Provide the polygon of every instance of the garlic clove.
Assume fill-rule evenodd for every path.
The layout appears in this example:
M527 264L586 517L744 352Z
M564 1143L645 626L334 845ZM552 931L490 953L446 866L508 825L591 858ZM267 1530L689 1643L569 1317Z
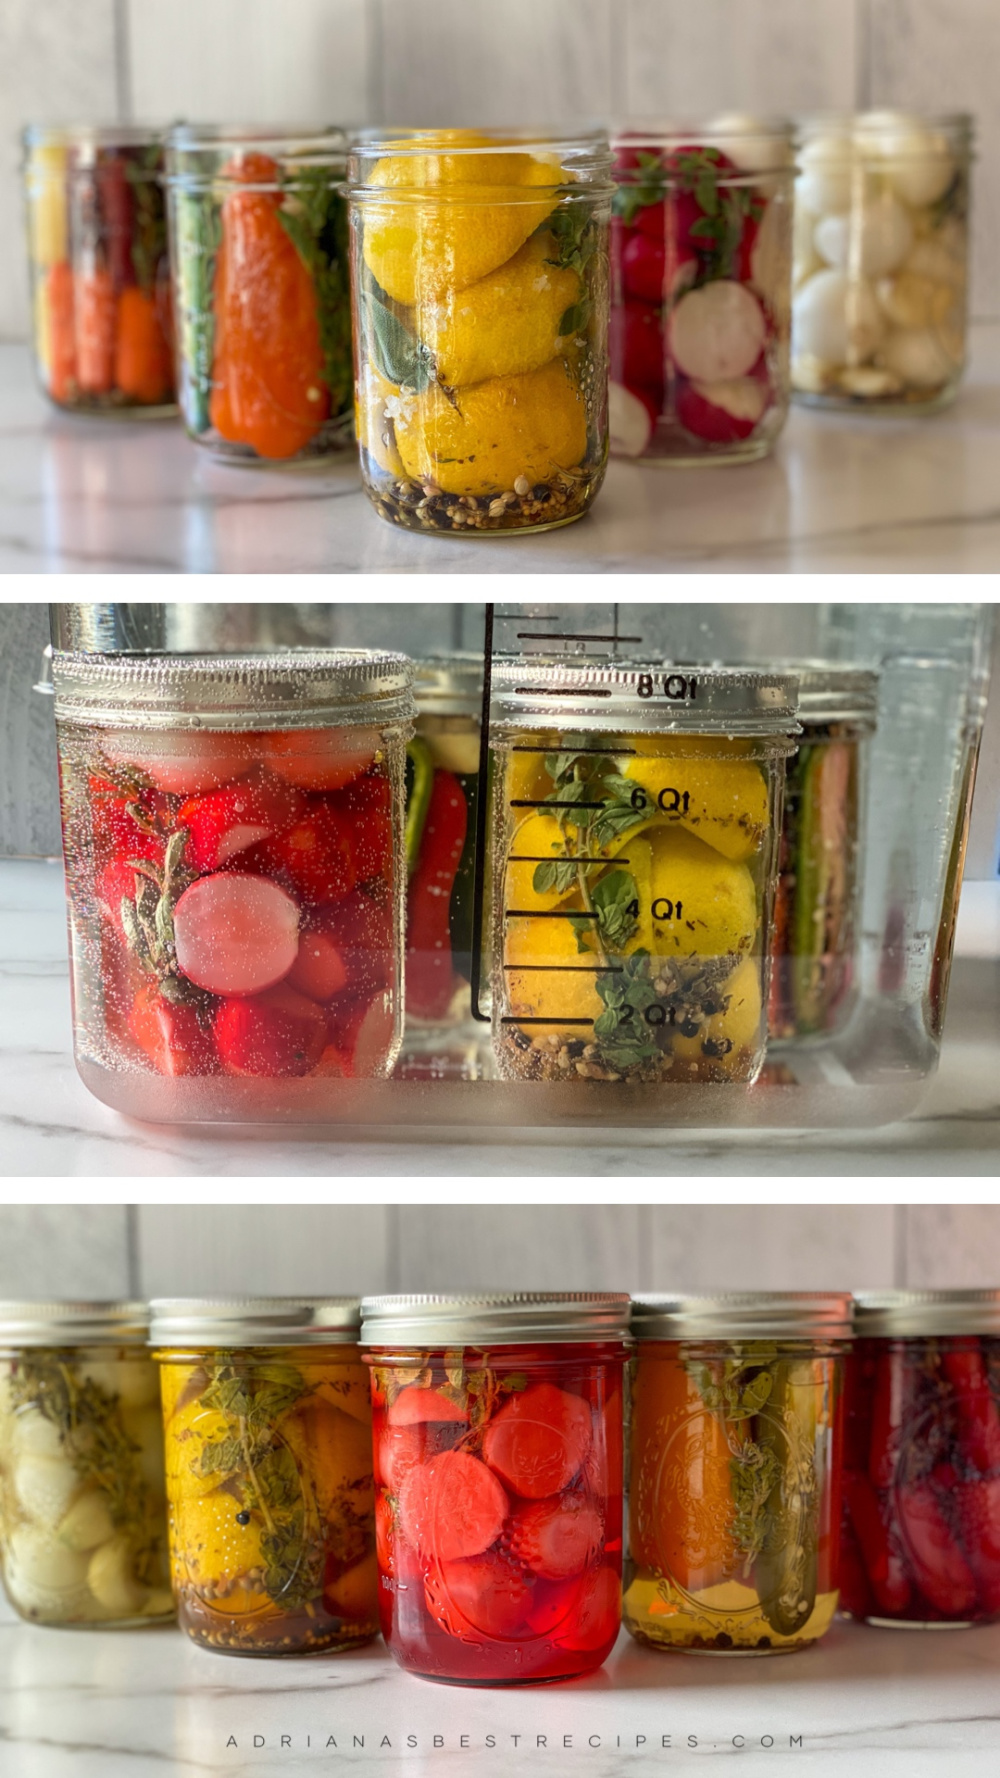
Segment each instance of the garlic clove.
M90 1558L87 1568L87 1584L95 1600L112 1616L118 1618L131 1617L142 1611L148 1591L135 1579L133 1569L133 1553L130 1541L124 1533L118 1533L108 1542L99 1547Z
M106 1502L102 1495L94 1490L87 1490L71 1506L58 1527L58 1538L69 1548L78 1552L88 1552L115 1536L114 1525Z
M13 1471L15 1493L22 1509L28 1518L40 1526L53 1531L60 1525L80 1487L79 1479L71 1464L64 1458L56 1458L28 1456L18 1458Z

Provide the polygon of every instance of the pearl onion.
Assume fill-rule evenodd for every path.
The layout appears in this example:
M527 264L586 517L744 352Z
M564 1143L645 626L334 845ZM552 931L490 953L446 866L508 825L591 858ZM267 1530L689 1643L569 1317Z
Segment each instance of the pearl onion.
M131 1360L94 1360L80 1366L80 1379L93 1381L109 1396L118 1398L122 1408L141 1407L159 1400L158 1367L150 1360L143 1358Z
M801 172L797 181L796 202L818 215L841 214L851 207L855 179L863 177L851 138L844 136L823 136L814 138L803 147L800 156Z
M849 267L871 277L880 277L892 271L907 256L913 241L912 225L905 210L891 194L887 193L844 215L826 215L817 223L814 235L816 249L828 264L841 268Z
M916 209L937 202L947 189L953 176L954 166L946 137L939 132L928 131L904 114L875 114L863 119L859 139L867 152L888 163L882 170L890 186L903 201Z
M750 114L740 113L727 113L712 119L702 139L706 144L720 148L740 171L766 171L790 165L793 155L787 139L770 135L767 120Z
M912 386L923 388L933 388L947 381L954 373L956 367L934 330L908 328L891 330L884 348L884 359L887 367Z
M796 357L811 357L830 364L859 363L870 357L879 344L883 326L874 292L867 279L852 280L843 270L828 269L817 273L800 288L793 301L793 352Z

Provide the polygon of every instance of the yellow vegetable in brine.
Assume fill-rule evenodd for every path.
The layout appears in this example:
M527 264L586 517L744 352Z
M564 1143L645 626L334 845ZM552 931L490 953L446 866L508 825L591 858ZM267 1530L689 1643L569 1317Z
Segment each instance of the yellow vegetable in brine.
M552 235L546 230L533 236L510 260L469 287L449 290L418 305L415 317L418 335L434 356L438 377L443 384L455 388L497 377L527 373L547 364L565 345L573 330L562 333L559 325L568 314L571 320L581 291L579 274L556 263L557 247Z
M558 470L574 470L586 452L586 418L583 396L563 362L556 360L525 375L489 379L449 396L435 384L408 403L395 422L396 443L408 476L415 479L431 479L445 493L473 496L515 488L515 483L547 483Z
M767 786L759 766L750 760L688 757L664 752L664 756L651 756L645 753L628 761L623 774L638 785L647 797L649 814L685 828L732 860L746 860L758 849L769 826L769 803ZM669 738L664 738L665 750L670 744Z

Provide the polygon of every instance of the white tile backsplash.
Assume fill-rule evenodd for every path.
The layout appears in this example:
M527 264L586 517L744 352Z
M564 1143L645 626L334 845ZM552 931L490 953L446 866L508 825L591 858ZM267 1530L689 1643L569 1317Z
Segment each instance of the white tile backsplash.
M679 118L698 118L720 111L783 113L819 109L852 108L857 70L857 0L695 0L619 0L625 40L624 107L631 116L669 115Z
M496 1288L660 1290L826 1289L1000 1285L1000 1206L658 1205L373 1205L143 1205L133 1210L132 1275L127 1214L123 1206L0 1206L0 1296L159 1294L264 1294Z

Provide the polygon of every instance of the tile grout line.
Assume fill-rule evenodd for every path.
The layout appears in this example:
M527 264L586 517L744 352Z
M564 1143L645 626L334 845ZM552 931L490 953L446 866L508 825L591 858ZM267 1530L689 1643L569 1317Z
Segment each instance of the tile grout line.
M897 1289L906 1288L908 1267L908 1205L898 1203L894 1206L893 1229L893 1287Z
M125 1204L125 1231L127 1278L128 1296L134 1300L140 1300L145 1296L142 1288L141 1265L138 1218L140 1206L134 1204Z
M126 123L133 121L133 99L131 69L131 36L129 28L128 7L129 0L114 0L112 26L114 34L114 62L116 107L119 122Z

